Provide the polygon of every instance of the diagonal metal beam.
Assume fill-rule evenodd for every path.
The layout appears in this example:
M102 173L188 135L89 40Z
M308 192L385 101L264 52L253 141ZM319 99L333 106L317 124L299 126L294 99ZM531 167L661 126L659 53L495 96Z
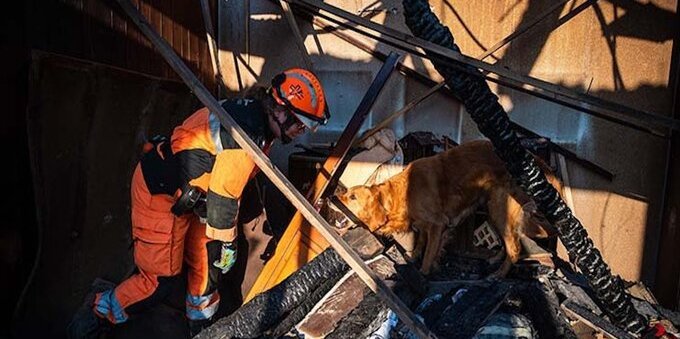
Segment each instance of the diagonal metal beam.
M533 20L528 24L521 27L517 30L502 39L478 56L476 59L483 60L501 48L528 31L542 21L552 13L561 8L567 3L575 0L563 0L555 4L547 11ZM382 121L364 133L360 139L355 142L355 144L359 144L378 131L391 123L397 118L409 112L419 104L441 89L446 83L443 81L432 87L426 92L406 105L401 109L393 113ZM282 5L287 3L283 0L279 0Z
M399 61L400 55L391 52L387 59L376 76L375 79L360 102L352 118L345 129L334 149L322 168L313 187L319 190L314 193L317 199L325 197L324 194L329 194L335 188L334 186L342 173L338 172L343 160L349 151L365 119L368 115L380 92ZM326 180L324 180L324 176L328 176Z
M567 3L575 0L563 0L556 3L550 8L546 12L539 16L528 24L518 28L517 30L502 39L495 44L490 48L478 56L476 59L483 60L497 51L501 48L528 31L534 27L555 11L562 8Z
M362 42L362 41L338 29L338 27L330 25L326 20L315 16L312 20L314 25L328 32L337 36L379 60L385 62L387 55ZM561 146L550 141L551 147L557 152L564 155L578 164L610 181L613 180L614 174L602 167L586 159L580 157L576 154ZM422 73L400 62L397 66L398 70L406 76L412 78L425 85L433 88L439 84L428 75ZM541 137L540 135L524 127L512 122L514 129L523 134L535 137ZM442 93L448 97L458 100L454 94L446 87L442 86L438 92Z
M667 137L670 129L680 129L680 120L635 109L565 88L542 80L527 76L519 75L500 66L486 63L464 55L460 53L378 24L352 14L331 5L314 0L284 0L315 12L315 14L376 40L383 42L418 56L428 58L420 49L427 51L434 55L437 60L471 73L478 75L476 70L471 70L464 66L470 66L491 73L484 78L503 85L600 117L606 117L621 124L647 132L657 136ZM337 20L337 18L348 20L351 24Z
M584 113L637 130L657 136L666 136L662 133L651 129L647 127L632 123L610 114L600 114L601 110L594 110L582 105L573 104L575 101L570 101L558 100L550 96L532 92L521 86L517 86L511 83L505 83L494 78L493 75L487 75L486 79L493 81L510 88L539 97L543 99L563 105ZM325 15L320 15L315 11L309 8L299 7L304 9L307 14L313 15L318 15L312 19L314 24L350 43L381 60L384 60L384 54L374 49L375 48L358 40L347 33L339 29L341 27L349 28L356 31L348 22L339 20ZM421 73L403 64L398 64L399 71L420 81L426 82L431 80L429 76L422 75ZM425 58L428 58L418 50L413 49L411 52L415 55ZM379 38L373 39L387 43ZM391 45L409 51L396 45ZM363 34L360 30L356 32ZM437 83L433 82L432 87ZM610 181L612 176L608 176ZM336 26L331 26L331 23Z
M428 98L445 86L445 83L442 82L432 87L422 95L415 99L410 102L399 110L392 113L386 118L364 133L355 143L356 146L361 143L380 130L386 127L399 117L407 113Z
M410 328L420 337L437 338L427 328L389 288L363 261L355 251L342 239L282 173L278 170L264 153L247 135L243 130L224 109L201 82L183 62L168 43L153 29L145 18L134 6L129 0L116 0L133 22L151 42L168 63L177 73L203 104L218 116L220 122L235 140L249 155L256 164L263 172L304 216L324 237L370 289L380 297L399 317Z

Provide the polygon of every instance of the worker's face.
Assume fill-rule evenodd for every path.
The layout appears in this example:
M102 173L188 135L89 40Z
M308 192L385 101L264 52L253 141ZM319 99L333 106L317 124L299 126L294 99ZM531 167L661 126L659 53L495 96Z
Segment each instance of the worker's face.
M304 133L306 129L305 125L295 119L291 111L290 113L287 108L283 106L277 105L271 117L276 120L274 125L272 129L274 132L275 136L282 140L285 143L290 140L294 139ZM291 123L287 123L287 119L293 119Z

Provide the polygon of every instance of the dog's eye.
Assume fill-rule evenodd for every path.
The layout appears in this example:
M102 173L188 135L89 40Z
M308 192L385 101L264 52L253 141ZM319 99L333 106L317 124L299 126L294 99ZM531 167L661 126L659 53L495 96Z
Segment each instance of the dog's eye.
M355 194L351 193L353 194L350 194L349 199L352 200L356 200L356 198Z

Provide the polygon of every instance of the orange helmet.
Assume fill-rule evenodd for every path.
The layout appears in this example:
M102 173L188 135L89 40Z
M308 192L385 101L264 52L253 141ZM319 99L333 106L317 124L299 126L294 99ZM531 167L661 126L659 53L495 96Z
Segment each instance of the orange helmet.
M325 125L330 115L328 112L324 93L319 80L312 72L298 68L294 68L285 71L275 76L272 80L272 95L277 103L287 107L293 112L295 117L309 129L313 131L320 125Z

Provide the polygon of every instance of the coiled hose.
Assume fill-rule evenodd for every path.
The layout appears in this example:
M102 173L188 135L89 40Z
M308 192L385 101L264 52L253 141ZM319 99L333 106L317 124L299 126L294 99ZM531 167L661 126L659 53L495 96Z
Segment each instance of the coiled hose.
M625 292L620 278L612 275L610 270L580 222L572 213L552 185L550 185L530 154L522 147L506 113L477 69L468 65L453 66L441 61L441 57L428 53L436 69L445 78L446 83L464 105L483 135L490 139L498 155L505 163L508 170L515 180L536 203L538 208L557 229L560 238L568 252L570 257L587 279L597 298L612 321L631 333L638 334L645 330L647 322L634 308L629 296ZM403 0L404 14L407 25L415 36L455 51L460 51L449 29L441 24L425 0Z

